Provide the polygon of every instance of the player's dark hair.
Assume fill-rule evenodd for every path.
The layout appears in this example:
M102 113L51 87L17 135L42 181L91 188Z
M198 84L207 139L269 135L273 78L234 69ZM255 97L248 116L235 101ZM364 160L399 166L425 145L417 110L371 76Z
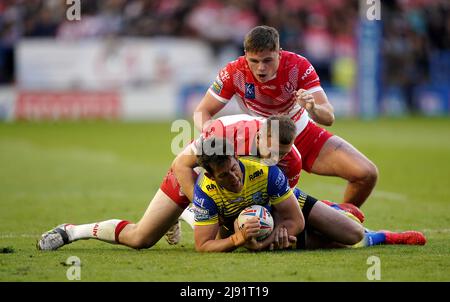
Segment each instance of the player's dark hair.
M246 34L244 41L244 50L247 52L257 53L263 51L269 50L270 51L275 51L279 50L279 35L278 31L274 28L269 26L256 26Z
M214 136L206 139L201 139L197 151L197 161L198 165L204 168L208 173L214 174L211 164L218 166L224 165L232 157L235 155L233 146L224 138L219 138Z
M292 143L296 135L296 128L295 124L289 116L285 115L273 115L268 118L263 126L267 128L263 130L268 132L266 133L271 133L272 129L272 123L278 123L279 139L279 143L286 145Z

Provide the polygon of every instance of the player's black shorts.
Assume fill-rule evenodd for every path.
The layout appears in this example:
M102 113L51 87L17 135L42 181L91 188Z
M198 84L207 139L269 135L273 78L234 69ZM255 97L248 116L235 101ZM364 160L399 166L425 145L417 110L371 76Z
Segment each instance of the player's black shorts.
M308 195L303 205L302 210L305 222L305 228L302 232L297 235L297 238L296 249L305 249L306 245L306 236L307 226L306 228L308 218L311 210L317 201L318 200Z

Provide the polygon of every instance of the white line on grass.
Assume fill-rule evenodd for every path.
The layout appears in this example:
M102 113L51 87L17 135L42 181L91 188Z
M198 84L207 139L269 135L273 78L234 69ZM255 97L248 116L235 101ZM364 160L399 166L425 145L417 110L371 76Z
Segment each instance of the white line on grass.
M6 233L2 233L4 234L0 234L0 239L15 238L36 238L40 237L40 234L22 234Z

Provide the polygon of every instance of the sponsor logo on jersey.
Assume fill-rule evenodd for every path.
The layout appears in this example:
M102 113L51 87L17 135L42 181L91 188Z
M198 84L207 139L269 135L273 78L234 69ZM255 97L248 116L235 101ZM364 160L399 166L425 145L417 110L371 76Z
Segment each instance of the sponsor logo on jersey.
M200 208L201 207L194 206L193 208L193 212L197 214L202 214L206 215L210 212L206 209Z
M218 81L216 80L212 83L211 88L216 94L220 94L222 90L223 86L223 84L218 83Z
M285 179L284 175L280 172L278 175L278 176L275 182L275 185L279 190L282 189L285 184Z
M217 188L217 186L213 184L208 184L207 186L206 184L206 189L209 191L216 190Z
M195 206L193 210L194 213L194 217L195 221L200 221L209 220L210 218L209 211L205 209L200 208L196 206Z
M98 237L98 231L99 225L97 222L94 226L93 231L93 235L94 237Z
M264 174L263 170L261 169L257 171L250 175L249 174L249 179L252 180L253 180L258 177Z
M304 73L301 78L301 80L305 80L306 77L314 71L314 69L312 65L310 65L310 66Z
M200 198L196 195L194 193L194 202L200 205L201 206L203 206L204 200L205 202L204 198Z
M255 99L255 87L253 83L245 83L245 98L250 99Z
M265 85L261 86L262 89L266 89L275 90L277 87L274 85Z
M224 70L222 70L219 75L221 81L225 82L226 81L230 79L230 75L229 75L228 71Z
M221 86L222 88L223 86L223 82L219 76L217 76L215 80L215 82Z

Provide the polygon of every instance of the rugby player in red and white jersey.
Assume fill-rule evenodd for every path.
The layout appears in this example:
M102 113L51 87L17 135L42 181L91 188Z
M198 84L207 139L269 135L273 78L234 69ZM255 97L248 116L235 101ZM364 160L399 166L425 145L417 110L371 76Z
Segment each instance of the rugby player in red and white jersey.
M79 225L64 223L43 234L37 243L37 249L42 250L55 250L63 246L82 239L95 239L114 244L119 244L138 249L149 248L155 244L175 225L180 231L178 219L192 199L194 188L186 188L184 193L172 169L170 169L141 219L136 223L132 223L126 220L112 219ZM279 120L279 133L284 133L279 136L279 151L275 151L277 138L272 135L274 131L263 132L269 123L255 119L250 119L242 123L238 122L233 125L241 128L223 127L225 133L229 133L238 142L247 142L243 145L249 147L247 151L251 150L252 142L258 145L256 152L264 157L273 155L281 157L292 152L291 148L295 137L295 126L290 118L276 117L270 117L270 127L274 127L273 121ZM330 211L328 206L318 206L313 217L309 219L309 224L314 227L320 226L324 227L324 234L333 235L334 240L345 244L355 234L347 229L356 223L340 214L342 210L333 203L323 201L339 211ZM394 233L385 231L381 243L386 244L424 244L425 240L422 234L415 232ZM206 137L219 135L220 130L224 124L220 121L215 123L216 127L213 132L205 133ZM171 166L176 167L180 158L186 159L185 152L192 150L192 145L187 146L183 152L179 154ZM167 241L171 244L178 244L180 232L167 235ZM184 174L189 179L195 180L197 176L191 168ZM276 247L281 249L290 247L286 237L282 245ZM237 139L242 133L249 134L248 139ZM303 200L314 198L302 192ZM259 124L259 130L250 135L251 129L258 129L255 124ZM325 218L329 213L335 218L329 219ZM262 144L264 140L272 142ZM271 136L263 135L270 132ZM255 127L251 126L252 120ZM235 152L231 150L233 157ZM274 243L278 242L277 238Z
M77 225L64 223L43 234L37 244L38 250L55 250L67 244L83 239L96 239L110 243L119 244L138 249L149 248L161 239L175 224L176 228L165 237L170 244L178 243L180 236L175 232L180 231L178 219L192 199L194 183L197 176L190 167L187 173L183 175L192 181L192 189L185 185L186 195L181 189L180 185L171 168L168 172L140 221L136 223L132 223L126 220L114 219L91 223ZM210 127L202 136L207 137L214 135L219 135L222 130L235 140L237 151L241 153L240 146L248 146L247 150L244 149L244 154L250 153L254 149L258 155L265 157L269 156L282 157L281 162L286 161L288 170L294 174L301 170L301 160L292 144L295 137L295 127L292 121L288 118L280 116L271 117L268 124L264 119L241 115L242 122L232 117L224 117L215 122L215 127ZM190 152L198 141L186 147L184 151L178 155L171 166L176 167L180 159L187 159L184 152ZM273 127L273 121L280 121L275 123L282 134L278 138L266 135L275 133L263 125L269 124ZM333 204L326 203L338 210ZM297 183L294 178L292 184ZM342 236L349 235L343 232ZM263 129L269 130L265 133Z
M135 224L125 220L115 219L92 223L76 225L70 224L62 224L43 234L37 244L37 248L41 250L55 250L62 246L81 239L97 239L111 243L117 243L134 248L148 248L154 245L174 224L177 228L173 232L179 231L178 218L190 203L192 199L194 184L197 174L191 169L186 176L192 181L192 189L187 188L184 194L177 179L170 168L159 188L140 221ZM279 123L279 128L283 134L281 144L276 143L274 138L260 135L262 126L265 119L243 115L239 117L224 117L216 122L214 127L208 129L208 133L203 133L204 138L213 135L211 130L215 130L214 135L219 135L222 124L227 126L222 129L236 139L237 152L240 152L241 143L250 147L240 155L242 155L254 149L257 154L263 153L269 156L271 152L278 150L276 156L283 157L287 163L285 171L292 176L293 187L299 179L295 178L301 170L301 160L297 150L292 149L295 136L295 127L291 120L284 118L284 122ZM177 243L177 234L168 233L167 241L172 244ZM183 152L192 150L193 145L189 145L177 158L182 157ZM283 117L274 117L274 119L283 119ZM241 141L240 134L245 136Z
M237 156L253 156L265 159L268 165L274 164L278 165L288 179L290 188L294 188L297 185L302 167L301 155L293 144L293 140L295 137L295 126L289 118L290 117L280 115L267 118L251 116L246 114L239 114L220 117L212 122L202 132L201 136L197 139L177 157L172 166L176 176L182 188L190 188L185 190L191 200L190 192L193 187L195 179L191 179L192 170L197 166L196 161L196 150L198 150L203 140L213 136L226 138L233 144L234 152ZM276 131L277 140L272 140L271 131Z
M196 178L193 172L197 164L197 150L202 146L203 140L212 137L225 137L233 146L235 155L240 156L252 155L260 158L270 165L276 164L287 178L291 188L295 187L298 182L302 166L301 157L293 142L296 136L296 128L294 122L286 115L275 115L265 118L241 114L221 117L211 122L203 131L200 137L176 157L171 167L176 178L176 186L165 192L175 200L180 198L178 192L184 192L189 200L193 200L193 192ZM322 201L337 210L350 213L360 221L364 222L364 214L356 207L350 204L344 208L335 203L324 200ZM192 208L188 207L181 215L181 219L194 227L194 214ZM177 242L171 239L172 235L179 226L176 223L166 236L169 242ZM174 176L167 175L169 179Z
M334 121L334 110L320 84L319 78L312 65L306 58L294 53L282 50L279 44L279 35L276 29L266 26L257 26L246 35L244 43L245 55L227 64L221 71L195 110L194 117L195 126L199 129L204 129L210 122L214 115L220 111L234 96L242 110L250 115L266 117L276 114L286 114L295 122L297 134L295 144L302 157L302 168L308 172L320 175L337 176L347 180L348 184L343 198L344 206L349 203L360 207L371 193L376 183L378 175L377 167L365 156L345 140L316 125L331 126Z

